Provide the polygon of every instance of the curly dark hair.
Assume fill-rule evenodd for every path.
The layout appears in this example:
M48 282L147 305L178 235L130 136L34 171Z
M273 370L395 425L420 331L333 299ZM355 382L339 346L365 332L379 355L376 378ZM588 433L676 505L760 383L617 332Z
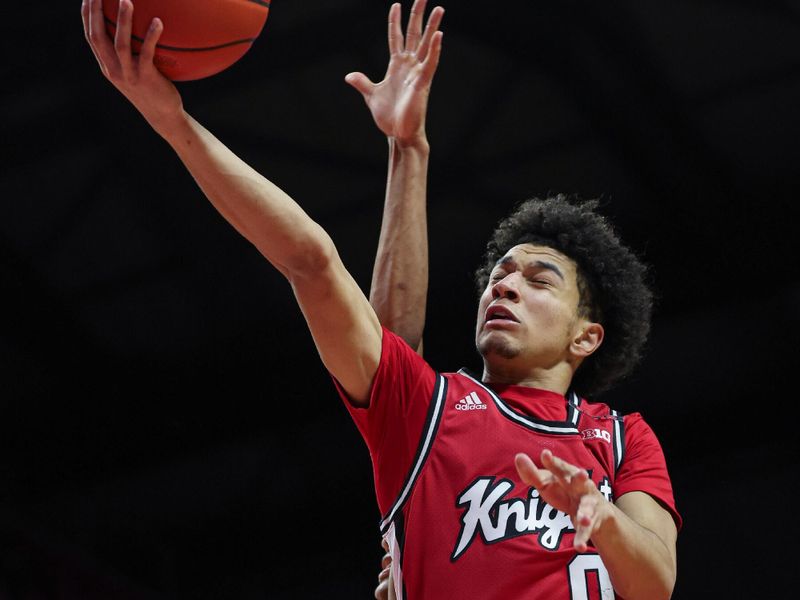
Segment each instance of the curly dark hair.
M600 203L596 200L583 201L574 196L560 194L544 199L534 198L521 203L512 214L500 222L487 245L484 264L474 273L479 294L486 288L491 272L499 259L511 248L519 244L530 243L555 249L576 262L578 275L579 314L603 325L605 333L603 344L577 369L572 382L573 390L584 396L597 396L631 372L640 359L649 333L653 302L653 295L647 283L647 267L623 244L606 218L596 212Z

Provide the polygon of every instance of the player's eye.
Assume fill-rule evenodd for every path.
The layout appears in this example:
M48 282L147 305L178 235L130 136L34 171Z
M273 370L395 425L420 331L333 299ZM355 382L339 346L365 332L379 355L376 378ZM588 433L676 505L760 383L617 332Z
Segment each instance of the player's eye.
M550 281L544 279L536 278L528 278L529 283L537 285L549 286L551 285Z

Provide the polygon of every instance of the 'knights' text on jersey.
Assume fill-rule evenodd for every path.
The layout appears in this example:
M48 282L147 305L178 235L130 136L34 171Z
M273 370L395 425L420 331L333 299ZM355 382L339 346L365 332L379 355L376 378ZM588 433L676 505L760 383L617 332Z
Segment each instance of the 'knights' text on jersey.
M537 490L521 482L514 466L514 454L524 451L536 461L544 449L588 471L591 479L608 501L633 489L648 492L676 512L660 446L650 430L637 414L624 418L603 404L588 403L570 393L566 399L552 392L512 386L495 390L465 372L438 375L394 334L384 330L384 347L368 410L347 406L370 448L382 521L380 527L393 555L392 571L398 598L417 599L431 598L496 600L530 599L555 600L610 599L615 597L608 575L597 552L578 553L573 549L574 528L570 517L543 501Z

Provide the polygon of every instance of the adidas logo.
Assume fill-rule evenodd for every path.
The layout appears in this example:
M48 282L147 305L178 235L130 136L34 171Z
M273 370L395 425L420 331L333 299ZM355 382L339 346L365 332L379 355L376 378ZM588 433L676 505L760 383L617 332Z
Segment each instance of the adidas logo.
M486 410L487 406L478 397L474 391L458 401L455 405L456 410L468 411L475 410Z

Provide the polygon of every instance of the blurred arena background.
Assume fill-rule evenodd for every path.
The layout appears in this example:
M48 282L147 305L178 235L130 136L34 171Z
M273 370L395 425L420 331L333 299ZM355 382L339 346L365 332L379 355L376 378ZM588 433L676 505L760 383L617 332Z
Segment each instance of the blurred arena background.
M0 407L0 599L370 598L379 567L378 517L367 450L331 387L286 282L209 206L167 146L100 74L82 34L78 0L12 7L2 42L2 217L0 221ZM601 198L625 239L651 264L659 300L649 353L636 376L604 398L618 409L643 412L662 440L685 525L679 540L679 576L674 598L778 598L797 588L790 554L798 532L793 513L797 443L793 427L800 291L796 210L800 187L800 4L794 0L527 2L446 3L444 50L429 109L431 278L425 347L427 358L441 371L480 364L473 346L475 295L471 275L494 223L522 198L560 191ZM217 77L180 86L187 109L241 156L292 194L331 234L346 263L366 291L378 237L387 149L356 92L342 80L353 69L379 80L386 63L385 20L389 2L274 0L265 30L245 59Z

